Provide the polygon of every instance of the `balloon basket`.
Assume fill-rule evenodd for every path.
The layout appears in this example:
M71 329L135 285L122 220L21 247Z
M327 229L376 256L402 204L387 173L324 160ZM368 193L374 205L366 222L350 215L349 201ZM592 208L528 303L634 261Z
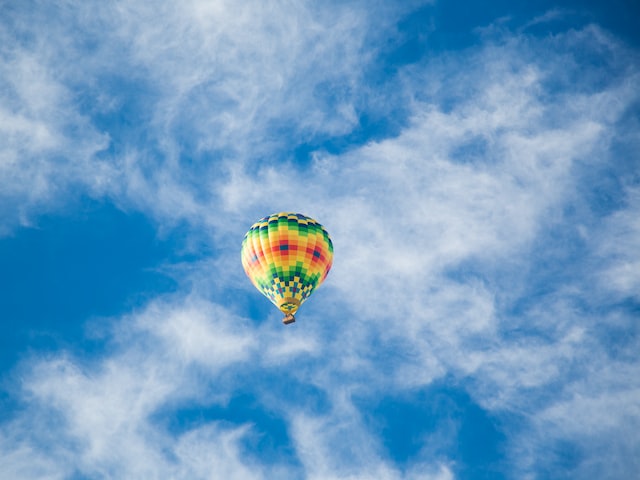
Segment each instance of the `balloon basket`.
M295 318L293 314L287 314L283 319L283 324L287 325L295 322Z

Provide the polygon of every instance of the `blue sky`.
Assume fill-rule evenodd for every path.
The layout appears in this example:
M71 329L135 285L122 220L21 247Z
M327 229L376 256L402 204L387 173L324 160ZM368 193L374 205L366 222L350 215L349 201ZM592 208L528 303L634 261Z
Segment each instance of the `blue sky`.
M640 11L633 1L433 2L145 1L8 1L0 3L0 470L2 478L47 479L546 479L632 478L640 468L640 39L636 24ZM335 249L334 267L323 285L300 310L295 325L282 326L280 313L252 287L239 264L242 235L259 218L278 211L297 211L319 220L331 234Z

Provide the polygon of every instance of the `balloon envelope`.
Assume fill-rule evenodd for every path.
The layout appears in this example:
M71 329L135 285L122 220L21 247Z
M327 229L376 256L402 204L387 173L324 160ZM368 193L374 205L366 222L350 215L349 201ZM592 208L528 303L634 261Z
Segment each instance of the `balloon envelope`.
M333 245L327 231L315 220L298 213L281 212L265 217L254 224L245 235L242 245L241 256L243 268L255 287L286 315L293 315L298 308L325 279L331 267L333 258Z

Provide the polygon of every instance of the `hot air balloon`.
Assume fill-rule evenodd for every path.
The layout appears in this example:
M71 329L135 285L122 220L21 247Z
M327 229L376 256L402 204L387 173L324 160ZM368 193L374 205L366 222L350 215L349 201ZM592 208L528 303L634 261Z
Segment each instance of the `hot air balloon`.
M287 324L295 322L294 315L300 306L325 279L332 265L333 255L333 244L326 230L317 221L298 213L281 212L265 217L253 224L242 241L241 259L244 270L254 286L285 314L283 323Z

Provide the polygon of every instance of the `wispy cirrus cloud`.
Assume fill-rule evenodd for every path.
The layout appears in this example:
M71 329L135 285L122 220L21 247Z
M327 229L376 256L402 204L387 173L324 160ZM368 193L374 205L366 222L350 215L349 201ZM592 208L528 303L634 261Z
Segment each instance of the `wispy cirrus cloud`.
M598 256L604 260L603 265L604 270L598 279L603 289L613 292L622 298L637 298L640 291L640 266L639 262L640 246L640 223L638 215L640 211L639 189L635 186L624 191L625 195L625 206L611 215L606 221L606 228L595 235L598 245Z
M187 299L173 304L153 303L145 310L119 322L110 340L110 354L93 362L85 363L79 358L67 354L30 362L23 367L22 396L31 414L7 423L2 442L12 445L0 459L4 471L12 471L24 478L46 477L61 478L76 474L93 476L156 477L168 474L180 478L208 476L214 466L217 472L226 472L233 478L263 478L259 469L254 472L244 464L238 444L250 426L231 427L216 422L186 431L176 443L162 425L153 422L153 415L172 402L202 401L229 402L220 376L216 381L211 375L216 371L220 374L233 363L245 363L255 355L255 339L246 322L218 306Z
M209 186L201 178L226 175L224 160L280 158L292 135L298 139L320 134L333 135L349 132L357 122L355 110L363 67L370 61L363 45L369 31L360 7L352 5L318 8L284 2L214 3L193 1L176 8L163 2L92 5L71 2L55 7L42 2L32 9L12 8L3 27L2 69L4 78L2 123L8 142L3 142L3 188L7 205L19 205L25 222L32 207L34 215L78 187L94 196L109 195L122 205L127 202L165 216L202 216Z
M609 38L594 28L565 36L567 49L541 63L521 62L532 53L516 42L485 48L464 65L478 65L446 79L460 88L475 79L473 96L456 98L446 109L425 100L415 101L415 114L408 127L396 138L375 142L341 155L316 154L313 184L304 183L306 172L293 172L294 185L284 189L285 175L267 168L258 175L238 173L225 188L266 192L255 203L272 197L275 211L288 201L300 204L326 222L335 240L337 261L325 299L336 295L340 302L332 307L336 321L328 324L339 332L326 347L335 352L327 368L348 374L361 389L378 392L390 384L416 389L448 374L468 383L476 401L491 411L544 417L557 398L549 393L561 384L569 396L576 386L589 401L571 404L585 407L607 396L607 387L588 380L591 366L607 363L609 337L598 337L606 320L583 304L599 294L592 283L584 278L582 262L574 257L565 267L569 270L554 283L543 285L559 251L572 258L571 247L583 243L587 224L594 235L603 220L599 213L575 221L570 210L588 211L594 208L589 198L582 198L582 169L605 169L614 158L609 150L619 136L619 123L635 100L635 71L613 79L603 90L598 72L586 72L587 81L576 90L563 83L575 73L565 69L573 47L580 42L596 43L601 53L616 47ZM628 286L628 277L616 275L614 268L629 266L636 243L632 234L620 236L610 222L631 233L630 213L622 212L603 222L616 243L618 266L592 273L596 277L606 272ZM605 454L596 454L599 433L583 429L560 439L576 443L581 455L593 457L592 466L611 458L632 469L625 461L629 449L611 446ZM625 360L620 404L613 415L615 425L632 412L635 387L632 357ZM252 198L246 203L228 204L228 208L251 208ZM548 431L535 421L541 443ZM520 473L526 474L537 466L523 462ZM615 50L613 71L625 55ZM527 447L513 443L513 450L522 453ZM295 184L304 185L304 194L295 190ZM624 295L632 294L633 288L623 288ZM629 320L633 310L620 314ZM451 73L453 66L439 71ZM426 70L433 77L438 70Z
M53 205L59 205L61 198L68 197L75 184L95 194L103 194L107 189L109 180L112 176L113 166L105 162L97 161L96 156L108 146L109 139L107 134L97 131L89 119L75 108L72 92L37 55L8 41L6 32L0 32L1 37L6 38L0 51L0 69L2 80L0 87L1 106L0 111L0 129L3 139L0 145L0 194L3 220L0 226L0 234L7 234L18 224L30 224L31 210L44 211L51 210Z
M396 459L381 427L390 420L376 408L384 402L420 403L420 393L441 389L465 393L473 406L503 425L505 458L498 472L512 478L542 475L562 454L540 463L545 449L570 445L577 455L561 468L587 478L613 460L621 477L635 471L632 430L637 412L637 335L631 326L635 310L602 300L601 289L614 291L621 303L635 301L636 193L631 174L625 200L603 211L586 192L601 188L613 197L621 194L602 183L591 184L590 171L613 171L620 151L633 161L627 117L638 101L635 55L595 25L544 39L487 29L482 45L403 66L385 82L372 84L365 73L378 60L375 39L390 35L401 10L381 19L357 3L326 7L278 2L234 4L192 1L178 7L167 3L43 6L32 19L53 15L57 22L38 33L24 21L26 13L14 10L15 32L4 26L3 37L29 31L37 41L20 37L2 49L5 106L0 128L8 133L0 182L9 210L21 204L21 214L5 220L5 233L77 190L153 216L161 231L182 222L215 249L214 258L179 266L179 292L106 324L105 351L86 359L79 351L32 357L22 365L19 400L24 409L3 424L1 469L23 478L63 478L71 476L210 478L456 478L459 471L463 401L449 393L452 403L441 424L424 426L403 461ZM335 265L329 280L300 313L304 330L281 331L280 325L248 319L270 314L242 298L254 295L239 266L237 251L245 229L264 214L294 208L319 219L330 231L336 247ZM406 114L397 132L329 152L322 141L353 133L365 112L395 112L401 107ZM251 448L272 433L277 447ZM295 161L295 147L309 147L309 158ZM628 444L606 441L622 431ZM249 406L232 403L243 394ZM628 336L623 345L611 337Z

